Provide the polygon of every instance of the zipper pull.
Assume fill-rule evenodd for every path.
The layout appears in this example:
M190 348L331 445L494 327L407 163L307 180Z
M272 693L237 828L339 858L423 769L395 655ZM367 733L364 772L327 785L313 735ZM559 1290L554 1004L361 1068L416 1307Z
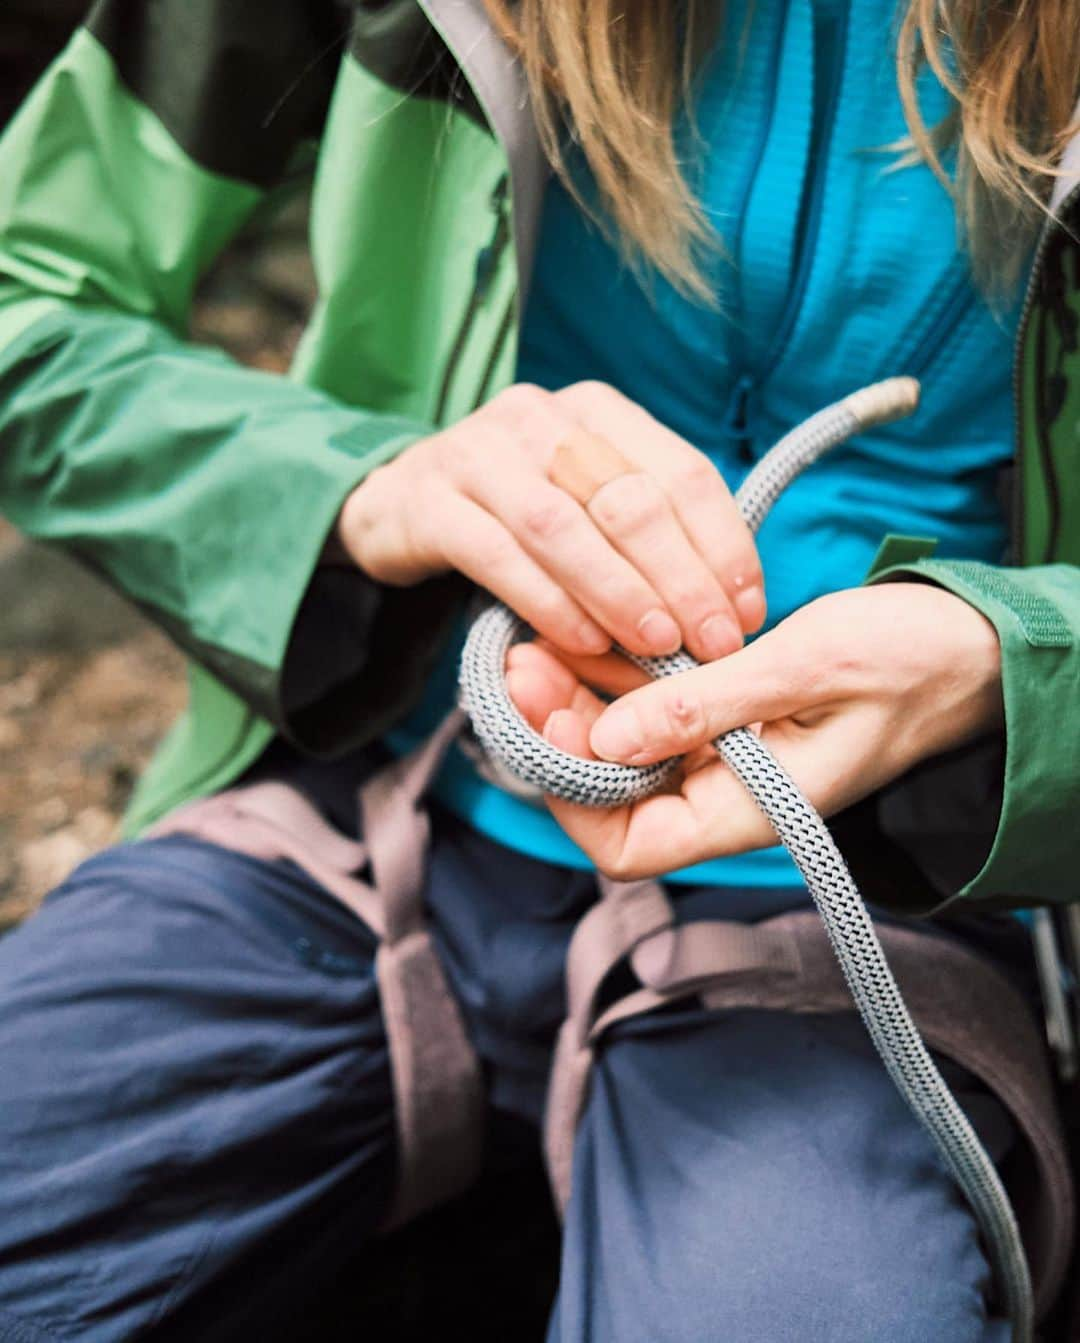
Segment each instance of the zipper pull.
M474 287L477 300L482 300L486 295L508 235L508 213L506 208L509 184L508 176L505 172L499 179L491 195L490 205L497 218L488 244L477 254Z
M748 419L748 407L749 399L754 389L754 380L745 374L740 376L732 390L725 419L722 426L722 432L729 438L738 443L741 452L747 453L749 448Z
M489 242L477 253L473 287L450 348L435 404L434 419L437 424L443 423L453 381L472 329L496 271L500 257L509 239L509 212L507 206L509 187L508 174L503 173L496 184L490 199L490 206L497 216Z

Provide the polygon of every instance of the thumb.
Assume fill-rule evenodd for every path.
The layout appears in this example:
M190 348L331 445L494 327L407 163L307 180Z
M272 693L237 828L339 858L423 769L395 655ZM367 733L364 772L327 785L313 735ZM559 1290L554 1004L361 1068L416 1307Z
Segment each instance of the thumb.
M602 759L640 765L686 753L708 743L733 728L779 719L804 708L811 698L805 672L805 652L800 656L782 625L741 650L699 668L650 683L619 698L602 713L592 727L589 740L593 752Z

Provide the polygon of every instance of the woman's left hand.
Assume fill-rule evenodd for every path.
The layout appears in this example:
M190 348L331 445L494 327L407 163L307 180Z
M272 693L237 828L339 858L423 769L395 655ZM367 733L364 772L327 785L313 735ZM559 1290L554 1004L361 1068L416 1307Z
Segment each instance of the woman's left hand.
M556 746L585 757L639 764L685 754L680 776L669 790L629 806L603 810L547 799L555 818L606 874L626 880L661 874L707 859L776 844L771 826L710 743L734 727L752 726L812 803L825 815L837 812L898 777L919 762L1000 727L1003 718L999 644L993 626L975 609L942 588L914 583L894 583L839 592L811 602L743 650L679 676L654 682L617 655L569 658L538 642L513 648L508 667L508 690L527 719ZM588 686L621 696L607 707Z

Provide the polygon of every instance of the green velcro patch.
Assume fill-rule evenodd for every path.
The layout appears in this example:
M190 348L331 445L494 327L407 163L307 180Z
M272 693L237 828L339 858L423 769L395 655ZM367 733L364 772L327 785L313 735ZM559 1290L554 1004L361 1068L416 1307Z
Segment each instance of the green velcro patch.
M1029 591L1010 577L1007 571L972 560L939 561L935 566L952 573L974 592L1002 605L1016 616L1028 645L1035 647L1067 648L1072 646L1073 640L1071 630L1057 606L1046 597Z

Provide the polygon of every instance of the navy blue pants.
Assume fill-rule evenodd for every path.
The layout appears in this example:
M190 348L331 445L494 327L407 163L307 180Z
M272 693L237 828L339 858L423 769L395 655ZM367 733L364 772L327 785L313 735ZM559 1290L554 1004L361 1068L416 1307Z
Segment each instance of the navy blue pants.
M344 1264L377 1228L394 1184L395 1146L390 1076L367 928L289 863L264 864L182 837L118 847L84 864L0 950L0 1341L265 1338L299 1283ZM704 1340L821 1343L988 1343L1009 1333L982 1305L988 1272L971 1217L851 1016L812 1017L750 1011L711 1016L693 1007L622 1025L601 1053L577 1144L575 1175L548 1343L700 1343ZM505 851L437 813L427 895L441 950L487 1070L493 1110L536 1121L562 1001L561 962L572 924L594 896L591 880ZM758 918L794 901L792 892L701 892L679 894L680 912ZM997 1154L1013 1139L1008 1118L969 1078L953 1076L970 1113ZM484 1264L476 1263L477 1312L484 1311Z

